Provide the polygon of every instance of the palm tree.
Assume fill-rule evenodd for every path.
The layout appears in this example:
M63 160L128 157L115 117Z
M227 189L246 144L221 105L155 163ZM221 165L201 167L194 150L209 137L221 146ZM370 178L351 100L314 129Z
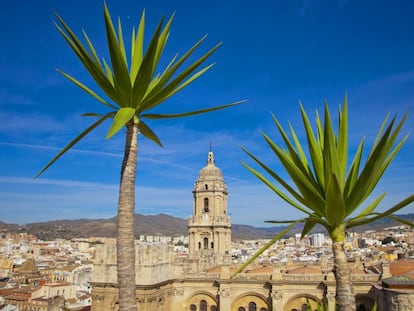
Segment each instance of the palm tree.
M304 218L285 221L267 221L271 223L284 223L289 225L239 268L234 275L241 271L277 240L284 236L295 224L304 223L302 238L317 224L322 225L327 231L333 242L332 248L334 257L334 272L336 279L336 303L339 311L355 310L355 301L350 280L350 275L344 250L344 241L347 230L362 225L371 223L382 218L389 218L409 226L413 225L393 214L414 201L414 194L408 197L384 212L375 211L384 197L384 193L373 199L371 203L364 205L367 199L371 200L371 195L386 170L408 137L397 138L407 116L405 115L397 124L395 116L389 123L389 116L385 119L367 156L363 156L365 143L363 138L352 161L348 167L348 121L347 96L339 113L338 133L335 133L327 103L325 102L324 123L316 113L316 134L302 105L300 105L302 119L306 135L308 155L305 154L305 149L300 142L293 127L289 125L290 137L275 116L272 117L285 145L285 148L279 146L263 132L263 137L280 162L290 178L291 183L284 179L274 170L246 149L242 148L267 174L263 174L246 163L242 163L247 169L287 203L305 214Z
M119 310L131 310L136 311L135 284L135 258L134 237L135 189L137 154L137 141L138 133L162 146L161 141L148 125L143 120L148 119L161 119L183 117L212 111L232 106L242 102L236 102L226 105L189 112L174 114L150 114L150 110L159 106L172 96L184 88L211 68L212 64L204 66L204 62L216 51L220 44L218 44L193 62L182 69L184 63L200 45L204 41L204 37L196 43L185 53L180 58L177 54L160 73L156 73L160 59L166 45L174 15L164 24L163 18L159 23L145 51L144 43L145 11L143 12L136 32L132 28L130 59L128 63L121 23L118 19L117 32L114 26L108 8L104 4L104 16L110 61L109 65L105 59L100 59L89 37L83 32L86 45L83 44L58 14L55 25L60 33L80 60L103 93L107 96L109 100L104 99L90 88L67 73L59 72L110 110L106 114L88 113L83 115L98 118L95 122L81 133L66 146L49 162L44 166L36 176L37 178L67 151L88 134L108 119L113 120L106 137L108 139L126 126L126 139L120 181L118 208L117 249L118 282L119 290Z

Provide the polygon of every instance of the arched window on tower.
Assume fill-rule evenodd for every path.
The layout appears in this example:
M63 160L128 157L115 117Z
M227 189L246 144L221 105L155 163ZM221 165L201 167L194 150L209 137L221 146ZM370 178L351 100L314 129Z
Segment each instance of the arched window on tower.
M201 300L200 303L200 311L207 311L207 302L205 300Z
M196 311L197 309L196 305L192 304L191 306L190 304L190 311Z
M240 307L239 306L238 311L246 311L244 307Z
M205 190L208 190L208 184L205 184Z
M204 249L208 249L208 238L205 237L204 240Z
M201 242L198 242L198 248L201 249Z
M204 198L204 212L209 212L209 200L208 198Z
M250 302L248 306L248 311L257 311L257 307L255 302Z
M211 249L214 249L214 242L211 242Z

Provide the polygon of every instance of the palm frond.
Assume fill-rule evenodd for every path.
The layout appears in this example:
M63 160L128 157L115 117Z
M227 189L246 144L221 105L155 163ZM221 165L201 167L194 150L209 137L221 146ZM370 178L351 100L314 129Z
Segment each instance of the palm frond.
M360 220L356 220L349 223L347 227L350 228L359 226L371 223L380 219L389 217L390 216L394 216L392 215L408 205L414 202L414 194L409 196L384 212L380 213L372 213L366 217Z
M113 122L107 133L106 138L107 139L109 139L125 126L126 124L132 120L135 115L135 109L133 108L127 107L123 107L119 109L115 115Z
M325 184L326 190L329 186L329 182L331 179L332 174L335 174L337 176L337 180L339 184L341 189L343 188L343 181L342 176L340 171L340 167L339 158L337 150L337 141L333 127L327 103L325 103L325 111L324 134L323 156L324 162L324 170L325 182L328 182Z
M142 62L143 56L144 46L144 41L145 19L145 10L143 10L136 34L134 28L132 32L131 47L131 58L130 77L131 85L134 85L136 78Z
M114 114L114 112L110 112L102 116L94 123L93 124L83 131L74 139L69 143L51 160L36 174L34 178L36 179L37 178L41 175L54 163L64 154L77 143L88 134L101 124L101 123L110 118L113 118Z
M68 74L58 69L56 70L63 75L65 77L72 82L77 86L93 97L100 102L106 106L112 109L117 109L117 107L109 103L84 84L75 78Z
M255 260L266 250L271 246L278 240L284 237L295 225L304 221L305 220L301 219L295 221L288 226L276 235L268 242L261 248L251 257L236 270L231 276L231 278L233 278L242 271Z
M337 176L334 172L329 177L326 194L326 217L330 226L332 227L336 227L342 224L344 220L345 216L345 202L342 195L342 190Z
M223 109L237 105L248 102L246 101L248 100L244 100L240 101L237 101L229 104L203 109L188 112L173 114L143 114L142 113L141 118L154 119L166 119L184 117L211 112Z
M122 100L118 92L107 78L101 66L95 62L94 57L90 55L86 49L77 37L58 14L55 14L58 20L62 27L60 27L55 21L55 26L80 60L91 76L105 93L107 95L116 103L119 105L122 105Z
M338 179L343 182L346 178L346 174L348 157L348 97L346 93L344 100L342 109L339 114L338 121L339 122L338 127L337 151L338 155L339 167L339 172ZM342 187L346 186L343 183Z
M405 119L404 117L393 131L395 121L395 117L390 123L379 140L377 144L372 147L369 158L367 160L361 173L355 183L353 188L346 200L348 213L354 211L372 192L379 181L385 170L397 152L401 147L405 140L399 143L393 152L392 149L395 141Z
M305 130L309 153L313 168L314 173L317 181L322 189L325 189L325 185L324 166L322 150L314 134L311 124L307 115L302 105L300 105L302 119Z
M128 65L126 62L126 57L125 48L123 40L122 29L119 21L119 29L118 38L110 15L110 13L105 3L104 8L104 12L106 32L109 52L113 73L115 87L118 91L122 100L123 106L131 107L131 86L128 69Z
M158 145L162 147L162 144L159 138L158 137L146 123L141 119L139 120L138 126L140 133L145 137L151 140L157 144Z
M301 167L298 167L288 152L285 152L274 143L266 134L262 133L262 135L272 150L276 155L293 182L298 189L306 203L313 211L318 211L322 210L325 204L325 200L320 192L320 188L313 182L313 178L309 174L309 172L305 172L301 170Z
M278 181L283 188L289 192L289 193L297 202L293 200L275 185L271 182L263 175L256 170L242 161L241 164L245 167L254 175L266 185L280 197L289 204L301 211L307 214L311 213L302 206L306 206L306 202L304 198L287 183L275 172L266 165L246 149L242 147L243 150L254 160L271 176Z
M139 108L140 112L148 110L158 105L163 101L171 96L170 94L174 94L176 89L186 80L190 77L195 70L202 64L218 49L221 44L218 44L203 55L192 64L185 69L180 73L172 80L170 81L166 79L169 75L171 77L173 72L179 67L173 66L171 67L167 74L167 77L161 77L159 83L159 87L154 88L153 92L149 93L143 101ZM208 70L212 66L208 66L202 70L203 73ZM197 75L191 77L191 83ZM178 63L182 60L180 60L176 63Z
M151 81L156 65L154 61L157 50L158 39L162 29L163 19L161 19L151 39L144 56L140 66L135 80L132 87L132 104L139 114L142 111L140 107L141 100L142 100Z

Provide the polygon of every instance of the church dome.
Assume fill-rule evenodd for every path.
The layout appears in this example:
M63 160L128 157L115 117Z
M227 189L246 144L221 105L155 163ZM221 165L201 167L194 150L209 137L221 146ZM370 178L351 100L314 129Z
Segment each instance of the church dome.
M212 151L208 152L208 156L207 165L199 171L198 180L224 180L223 175L221 171L218 167L215 166L214 155Z
M37 273L38 271L38 269L34 260L32 259L27 259L17 271L19 273L24 273L28 274L33 273Z

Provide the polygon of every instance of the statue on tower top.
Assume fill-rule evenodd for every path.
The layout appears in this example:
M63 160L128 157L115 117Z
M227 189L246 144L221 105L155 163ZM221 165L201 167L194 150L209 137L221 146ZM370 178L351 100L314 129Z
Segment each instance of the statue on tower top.
M212 150L212 144L210 141L210 150L208 154L208 159L207 164L212 165L214 165L215 164L213 151Z

